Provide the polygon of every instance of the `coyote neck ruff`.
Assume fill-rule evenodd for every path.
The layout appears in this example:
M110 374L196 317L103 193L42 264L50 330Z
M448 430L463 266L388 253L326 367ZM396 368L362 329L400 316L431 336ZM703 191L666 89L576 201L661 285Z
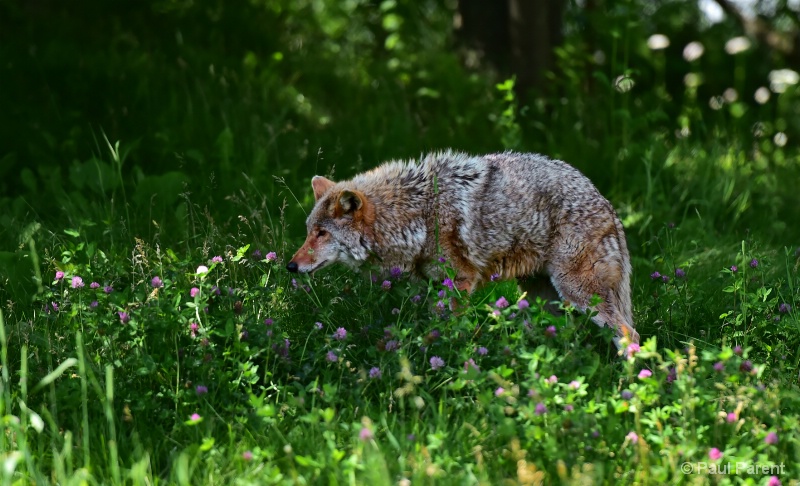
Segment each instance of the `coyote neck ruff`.
M316 203L307 220L308 238L286 267L293 272L310 273L337 261L355 268L368 261L388 268L397 267L421 277L443 278L435 259L443 255L457 271L457 288L470 292L494 275L505 279L518 278L522 288L537 294L546 274L560 297L585 312L595 293L604 301L594 307L596 324L613 326L618 339L624 337L635 343L639 338L633 327L630 294L630 261L622 225L612 207L588 179L570 165L538 155L509 152L479 156L447 151L424 156L420 161L391 161L342 183L317 176L311 180Z

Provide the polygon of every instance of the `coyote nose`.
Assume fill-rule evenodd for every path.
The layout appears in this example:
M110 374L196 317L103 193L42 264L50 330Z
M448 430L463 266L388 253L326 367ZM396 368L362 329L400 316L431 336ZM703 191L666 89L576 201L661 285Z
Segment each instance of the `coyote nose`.
M288 263L286 268L289 272L296 273L298 272L298 265L296 262L292 261Z

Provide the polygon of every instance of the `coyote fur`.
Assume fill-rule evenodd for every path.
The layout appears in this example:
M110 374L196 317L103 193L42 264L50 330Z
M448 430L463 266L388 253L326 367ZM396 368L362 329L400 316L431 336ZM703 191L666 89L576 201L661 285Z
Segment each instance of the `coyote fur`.
M603 301L590 309L597 312L591 319L600 326L612 326L618 348L621 340L638 343L639 337L633 326L630 285L631 264L622 225L610 202L602 196L588 178L568 164L541 155L509 152L477 156L451 151L428 154L417 161L391 161L348 181L336 182L317 175L311 180L316 203L307 220L307 239L286 267L291 272L311 273L337 261L355 268L368 261L388 269L396 267L422 277L445 278L437 258L443 255L456 271L455 283L460 290L470 292L487 280L517 278L522 289L536 296L554 288L560 297L585 313L595 293Z

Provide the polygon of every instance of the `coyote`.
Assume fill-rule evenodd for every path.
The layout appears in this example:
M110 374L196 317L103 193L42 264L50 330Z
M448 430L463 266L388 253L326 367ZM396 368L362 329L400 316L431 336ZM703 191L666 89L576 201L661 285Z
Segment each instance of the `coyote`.
M612 206L585 176L568 164L536 154L509 152L477 156L451 151L427 154L418 161L391 161L348 181L336 182L317 175L311 180L316 203L306 221L308 236L286 267L291 272L311 273L337 261L355 268L368 261L388 269L398 267L420 277L445 278L436 259L443 255L456 271L455 283L459 290L470 292L487 280L517 278L521 289L537 296L554 288L560 297L585 313L595 293L603 300L591 309L597 312L591 319L600 326L609 325L614 329L617 348L624 337L626 342L639 343L632 319L630 285L631 264L622 225Z

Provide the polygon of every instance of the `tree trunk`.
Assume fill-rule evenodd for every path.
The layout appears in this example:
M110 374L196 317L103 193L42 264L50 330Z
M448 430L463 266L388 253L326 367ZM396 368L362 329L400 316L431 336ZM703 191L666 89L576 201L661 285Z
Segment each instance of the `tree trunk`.
M532 89L540 94L546 94L548 90L548 82L544 73L555 69L555 59L554 50L563 40L562 29L564 2L560 0L510 0L509 13L511 44L512 70L517 76L517 92L523 100Z

